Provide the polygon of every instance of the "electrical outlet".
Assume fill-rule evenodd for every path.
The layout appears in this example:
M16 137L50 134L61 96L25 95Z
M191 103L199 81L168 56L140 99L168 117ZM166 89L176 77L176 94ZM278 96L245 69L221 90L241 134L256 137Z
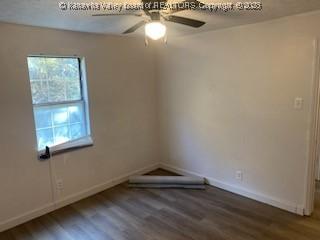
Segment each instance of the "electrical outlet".
M303 107L303 98L297 97L296 99L295 97L294 104L294 109L301 110Z
M58 179L57 181L56 179L56 184L57 190L61 191L61 189L62 191L64 186L63 185L63 180L62 179Z
M236 170L236 179L240 181L244 180L243 179L243 172L238 170L237 172Z

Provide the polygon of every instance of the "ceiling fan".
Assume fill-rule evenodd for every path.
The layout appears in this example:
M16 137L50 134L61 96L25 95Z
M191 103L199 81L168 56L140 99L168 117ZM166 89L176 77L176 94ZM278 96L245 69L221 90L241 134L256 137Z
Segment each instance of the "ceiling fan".
M181 24L195 28L198 28L205 24L205 22L193 19L172 15L174 13L192 8L193 10L205 5L197 0L186 0L182 2L170 5L170 9L167 9L167 0L142 0L143 13L123 13L109 14L105 13L101 14L95 14L92 16L112 16L127 15L131 15L145 18L122 33L125 34L129 34L135 32L139 27L145 26L145 35L153 40L157 40L166 37L166 26L162 23L165 21Z

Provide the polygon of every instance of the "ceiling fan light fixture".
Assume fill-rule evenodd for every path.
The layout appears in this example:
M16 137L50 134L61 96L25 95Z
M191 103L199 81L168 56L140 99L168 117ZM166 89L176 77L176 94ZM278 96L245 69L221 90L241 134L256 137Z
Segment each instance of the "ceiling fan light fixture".
M146 24L145 25L145 35L150 38L154 40L158 40L164 37L166 33L166 26L162 23L159 21L153 21Z

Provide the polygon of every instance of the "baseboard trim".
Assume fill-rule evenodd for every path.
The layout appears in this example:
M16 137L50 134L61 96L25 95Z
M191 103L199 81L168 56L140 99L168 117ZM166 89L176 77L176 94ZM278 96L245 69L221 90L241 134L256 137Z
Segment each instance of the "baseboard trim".
M6 230L21 224L50 212L56 209L54 203L50 203L41 207L27 212L23 214L12 218L7 220L0 223L0 233Z
M75 194L73 194L56 202L56 209L58 209L65 206L73 203L80 200L93 195L100 192L117 185L126 181L132 176L137 175L141 175L157 169L161 166L157 163L147 167L145 167L141 169L133 171L127 174L125 174L121 176L110 180L110 181L97 185L85 190Z
M39 208L30 211L2 222L0 222L0 232L4 231L11 228L41 216L55 210L73 203L80 200L98 193L128 180L129 177L140 174L144 174L157 169L161 166L157 163L128 173L116 178L110 180L104 183L96 185L90 188L85 190L78 193L73 194L67 197L52 203L47 204Z
M160 163L160 168L177 173L183 175L187 175L192 176L201 177L205 178L207 183L212 186L246 197L266 204L297 214L303 216L304 214L304 207L302 206L296 205L287 201L268 196L261 193L251 191L247 189L241 188L215 179L210 177L204 176L201 174L164 163Z

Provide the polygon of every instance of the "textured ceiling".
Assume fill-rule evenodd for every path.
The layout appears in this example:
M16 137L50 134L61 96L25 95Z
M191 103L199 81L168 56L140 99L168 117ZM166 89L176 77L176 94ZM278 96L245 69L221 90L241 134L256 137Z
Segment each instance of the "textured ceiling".
M87 11L72 11L68 10L64 11L60 10L58 3L62 1L68 2L68 0L61 0L57 1L51 0L0 0L0 21L14 23L37 26L86 32L119 34L141 20L141 18L133 16L92 17L91 14L99 12ZM195 29L179 24L167 23L168 31L169 36L177 36L218 29L239 25L247 24L281 17L320 9L320 0L255 0L263 3L263 11L235 11L226 13L219 11L215 13L204 11L183 11L175 14L178 15L206 21L208 23L199 29ZM204 3L233 2L233 3L241 1L244 2L255 1L253 0L203 0ZM73 0L69 2L111 2L111 0ZM139 3L139 1L131 0L126 1L116 0L112 0L113 3ZM139 29L136 34L141 34L143 29Z

